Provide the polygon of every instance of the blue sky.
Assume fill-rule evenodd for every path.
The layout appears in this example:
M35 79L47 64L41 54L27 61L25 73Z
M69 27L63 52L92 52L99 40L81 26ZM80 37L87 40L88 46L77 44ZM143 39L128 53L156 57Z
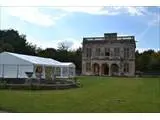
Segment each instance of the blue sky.
M137 47L140 51L151 48L156 50L160 48L160 7L1 7L1 15L0 19L1 23L0 27L3 29L13 28L17 30L21 33L26 34L28 41L39 46L43 48L50 47L57 48L58 42L65 42L70 45L71 49L75 49L82 45L81 44L83 37L93 36L102 36L108 32L116 32L120 35L134 35L137 41Z

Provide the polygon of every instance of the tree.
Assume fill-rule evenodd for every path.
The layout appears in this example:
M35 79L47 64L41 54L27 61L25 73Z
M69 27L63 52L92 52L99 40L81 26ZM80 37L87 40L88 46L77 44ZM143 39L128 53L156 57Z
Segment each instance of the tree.
M13 52L14 50L13 46L11 44L5 43L2 45L2 50L4 51Z
M66 42L61 42L59 43L58 44L58 50L64 51L68 51L69 47L70 46L65 43Z
M39 50L37 54L38 54L38 56L49 58L56 59L56 49L52 48L47 48L44 50Z
M136 56L136 61L135 59L136 66L136 70L139 70L145 72L159 72L160 70L160 54L159 50L158 52L156 52L153 50L149 50L145 51L143 53L139 53L137 50L135 54Z
M0 30L0 44L1 52L4 51L19 53L31 55L35 55L36 46L31 44L26 41L26 35L22 34L21 36L18 32L18 31L11 29L7 30Z

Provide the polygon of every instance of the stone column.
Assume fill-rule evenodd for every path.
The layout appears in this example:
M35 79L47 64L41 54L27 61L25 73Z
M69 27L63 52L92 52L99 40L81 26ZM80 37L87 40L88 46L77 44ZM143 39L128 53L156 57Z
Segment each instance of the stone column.
M85 75L86 75L86 63L84 62L82 62L82 74Z
M119 72L121 76L122 74L120 73L123 73L123 68L124 70L123 65L123 64L124 63L120 62L119 67L120 67L120 71Z
M121 63L119 63L118 66L118 74L120 77L122 69L121 67Z
M91 74L94 75L94 70L93 63L91 63Z
M111 76L111 64L108 64L109 70L109 76Z
M99 64L99 73L100 77L102 74L101 67L102 69L102 64Z

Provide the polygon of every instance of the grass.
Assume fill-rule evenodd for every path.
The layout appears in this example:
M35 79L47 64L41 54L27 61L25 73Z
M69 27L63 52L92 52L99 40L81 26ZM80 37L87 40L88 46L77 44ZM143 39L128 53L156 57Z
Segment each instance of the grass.
M159 78L135 78L101 77L96 77L92 76L86 77L87 76L79 78L83 86L82 88L63 90L43 90L39 91L23 90L0 90L0 110L4 110L14 112L62 112L60 113L67 112L67 113L74 112L104 112L160 112L160 82Z

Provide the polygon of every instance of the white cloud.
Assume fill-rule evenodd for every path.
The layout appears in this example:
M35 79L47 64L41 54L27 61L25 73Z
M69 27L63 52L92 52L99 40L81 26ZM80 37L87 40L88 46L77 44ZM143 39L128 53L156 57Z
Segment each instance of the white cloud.
M82 41L81 40L77 41L76 40L72 43L74 43L72 47L73 51L74 50L78 48L82 47Z
M131 15L142 15L147 12L146 7L141 7L129 6L132 5L137 2L134 1L133 3L129 5L126 6L128 7L124 7L125 5L123 4L126 3L127 3L126 0L124 0L124 3L121 1L118 1L122 4L121 5L120 7L111 7L112 5L109 4L110 1L103 0L95 0L91 2L90 1L88 2L85 0L81 0L77 1L73 0L38 0L29 0L25 1L19 0L14 0L14 2L12 2L9 0L1 0L2 2L1 4L5 6L32 6L33 7L38 6L36 7L43 6L47 6L51 7L55 9L58 9L63 10L69 12L81 12L90 14L101 15L116 15L122 13L127 13ZM117 0L115 1L114 5L114 6L116 5L115 3L119 3L118 2ZM105 9L104 10L104 6L107 6L109 7L105 7ZM77 6L82 6L80 7L75 7ZM59 7L59 6L63 6L64 7ZM131 3L131 1L128 2L129 3ZM46 18L47 19L49 16L46 17ZM112 3L114 0L111 1ZM153 0L156 1L158 0ZM88 4L89 2L89 6ZM146 4L146 1L145 2ZM102 5L99 5L100 4ZM95 7L96 6L98 7Z
M36 47L41 47L42 49L49 48L57 48L57 46L58 42L56 41L51 40L47 40L39 39L35 37L27 35L27 38L26 38L29 43L33 43L31 44L38 46Z
M26 38L28 42L33 44L36 45L38 46L36 47L41 47L42 49L49 48L56 48L57 50L59 43L63 43L62 42L66 44L69 48L70 50L74 50L80 47L82 47L81 42L83 41L79 40L81 41L77 41L76 39L72 38L67 38L64 40L55 40L57 41L53 40L44 40L36 38L32 36L27 36L27 38Z
M112 15L123 14L125 13L133 16L136 15L143 15L147 12L147 8L145 7L131 7L133 6L129 7L108 7L101 6L97 7L56 7L53 9L65 10L63 11L70 12L78 12L91 14L98 15Z
M46 27L54 25L56 21L65 16L65 14L61 14L61 15L54 16L47 14L44 13L40 11L41 10L37 7L6 7L8 8L3 8L3 12L4 11L11 16L18 17L20 20L28 22L36 25L40 25Z
M81 45L82 41L83 40L79 40L72 38L66 38L65 40L73 44L70 45L70 49L73 50L78 49L76 48L82 47L82 43Z
M33 24L42 26L47 27L55 25L58 20L69 14L67 13L74 13L78 12L91 14L94 15L112 15L127 14L131 16L140 16L145 15L156 16L155 14L151 13L147 10L147 7L133 7L135 6L127 7L106 7L101 6L97 7L51 7L47 8L46 6L45 10L53 11L52 12L52 14L48 13L43 13L41 10L42 7L10 7L2 8L3 12L7 12L3 14L8 14L11 16L18 17L20 20L31 23ZM155 19L151 21L149 21L149 24L153 25L158 24L159 20L159 17L158 19L155 17L153 17L157 19ZM61 11L60 14L54 14L54 10L59 10Z
M130 5L135 6L156 6L160 5L160 1L158 0L146 0L148 1L144 0L136 0L132 1L124 0L116 1L118 0L94 0L90 1L84 0L64 0L66 1L62 0L26 0L28 1L16 0L13 1L9 0L1 0L1 4L7 6L114 6L112 5L117 6L132 6Z
M82 40L78 40L73 38L66 38L65 40L61 40L57 41L57 46L58 46L59 43L63 43L69 47L69 50L75 50L79 48L79 47L83 47L82 46L81 42L82 44ZM56 47L56 48L57 48L57 47Z
M106 7L101 6L99 7L56 7L54 8L53 6L53 9L57 9L62 10L66 12L77 13L75 12L86 13L96 15L115 15L119 13L118 11L113 10L109 9L112 7L108 7L108 9L103 9Z
M56 7L54 8L53 6L53 9L57 9L69 12L79 12L92 14L96 14L100 12L102 12L100 11L104 8L102 7Z
M138 15L138 16L146 14L148 11L147 12L147 7L126 7L127 10L125 11L129 11L127 12L131 15Z
M75 7L71 6L73 7L53 7L45 8L46 10L53 11L52 13L54 14L54 10L58 10L63 11L63 12L57 15L52 15L48 13L43 13L40 9L43 7L12 7L2 8L7 10L4 10L11 16L13 16L17 17L21 20L34 24L39 25L46 27L52 26L56 24L57 21L67 15L67 13L74 13L78 12L91 14L94 15L112 15L127 14L133 16L140 16L149 14L149 12L147 9L147 7L136 7L132 6L128 7L106 7L102 6L96 7ZM152 20L150 24L156 24L157 22L157 20L153 21ZM48 0L44 3L52 3L50 2L52 1ZM39 3L43 3L41 0L40 1ZM7 1L6 3L8 3Z

